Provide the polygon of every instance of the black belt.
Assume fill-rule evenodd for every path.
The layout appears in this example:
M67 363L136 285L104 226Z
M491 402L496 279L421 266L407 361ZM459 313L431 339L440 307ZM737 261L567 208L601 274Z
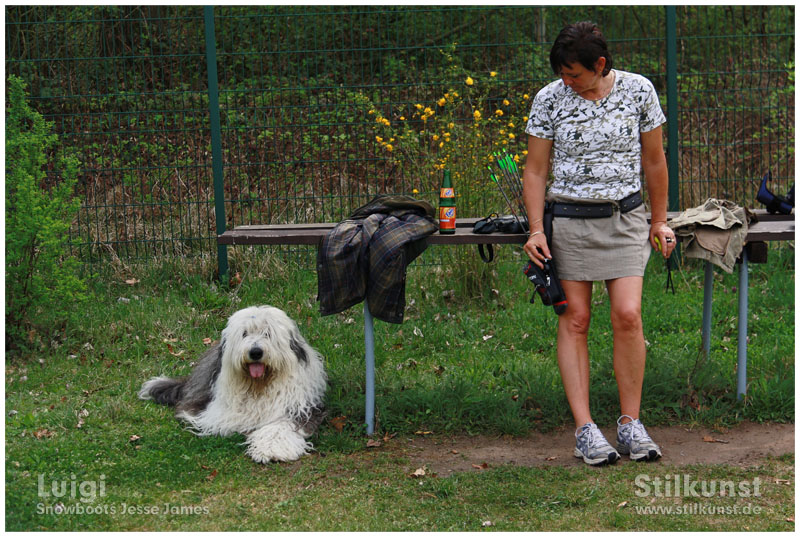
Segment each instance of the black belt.
M605 203L589 204L558 202L550 203L550 209L555 217L586 218L602 218L612 216L616 204L611 202ZM625 213L630 211L640 206L644 202L640 192L636 192L617 202L620 212Z

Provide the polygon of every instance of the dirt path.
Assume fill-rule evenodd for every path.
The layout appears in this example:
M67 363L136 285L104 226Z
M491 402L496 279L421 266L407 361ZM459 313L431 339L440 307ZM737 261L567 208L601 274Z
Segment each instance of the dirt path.
M547 434L535 433L523 438L475 436L470 438L464 436L444 438L433 435L416 436L405 440L392 439L393 443L406 442L402 449L415 469L424 466L441 477L445 477L455 472L473 471L485 464L492 467L508 464L523 466L578 466L584 463L572 455L574 444L573 431L565 428ZM703 428L690 429L682 426L647 428L650 435L663 449L662 463L671 465L708 464L721 464L748 466L766 456L776 456L795 452L794 424L760 424L745 422L724 432ZM614 444L615 427L601 427L607 438ZM620 463L629 465L628 457L623 457Z

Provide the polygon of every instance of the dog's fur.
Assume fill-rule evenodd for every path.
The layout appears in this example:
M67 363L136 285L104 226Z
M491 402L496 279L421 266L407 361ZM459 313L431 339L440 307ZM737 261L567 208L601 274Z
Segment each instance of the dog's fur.
M186 421L195 433L202 436L241 433L246 435L247 454L258 463L296 460L313 447L306 439L312 435L324 417L323 400L327 379L321 355L305 341L294 322L280 309L268 305L240 310L230 317L219 342L202 355L189 377L180 378L156 377L144 383L138 397L176 407L176 417Z

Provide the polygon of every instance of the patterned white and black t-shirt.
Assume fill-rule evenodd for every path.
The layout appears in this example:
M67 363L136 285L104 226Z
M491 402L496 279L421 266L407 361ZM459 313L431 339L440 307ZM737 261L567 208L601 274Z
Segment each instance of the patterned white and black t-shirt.
M654 130L666 121L653 85L647 78L637 74L614 70L615 79L612 91L603 99L595 102L581 97L560 80L554 81L540 90L534 99L525 133L540 138L553 140L553 182L548 192L579 198L619 200L641 189L641 152L640 133Z

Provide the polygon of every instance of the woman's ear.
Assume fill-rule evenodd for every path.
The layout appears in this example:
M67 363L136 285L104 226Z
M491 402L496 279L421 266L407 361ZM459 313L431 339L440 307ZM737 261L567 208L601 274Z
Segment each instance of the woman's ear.
M595 73L599 74L603 74L606 64L606 58L601 56L596 62L595 65Z

